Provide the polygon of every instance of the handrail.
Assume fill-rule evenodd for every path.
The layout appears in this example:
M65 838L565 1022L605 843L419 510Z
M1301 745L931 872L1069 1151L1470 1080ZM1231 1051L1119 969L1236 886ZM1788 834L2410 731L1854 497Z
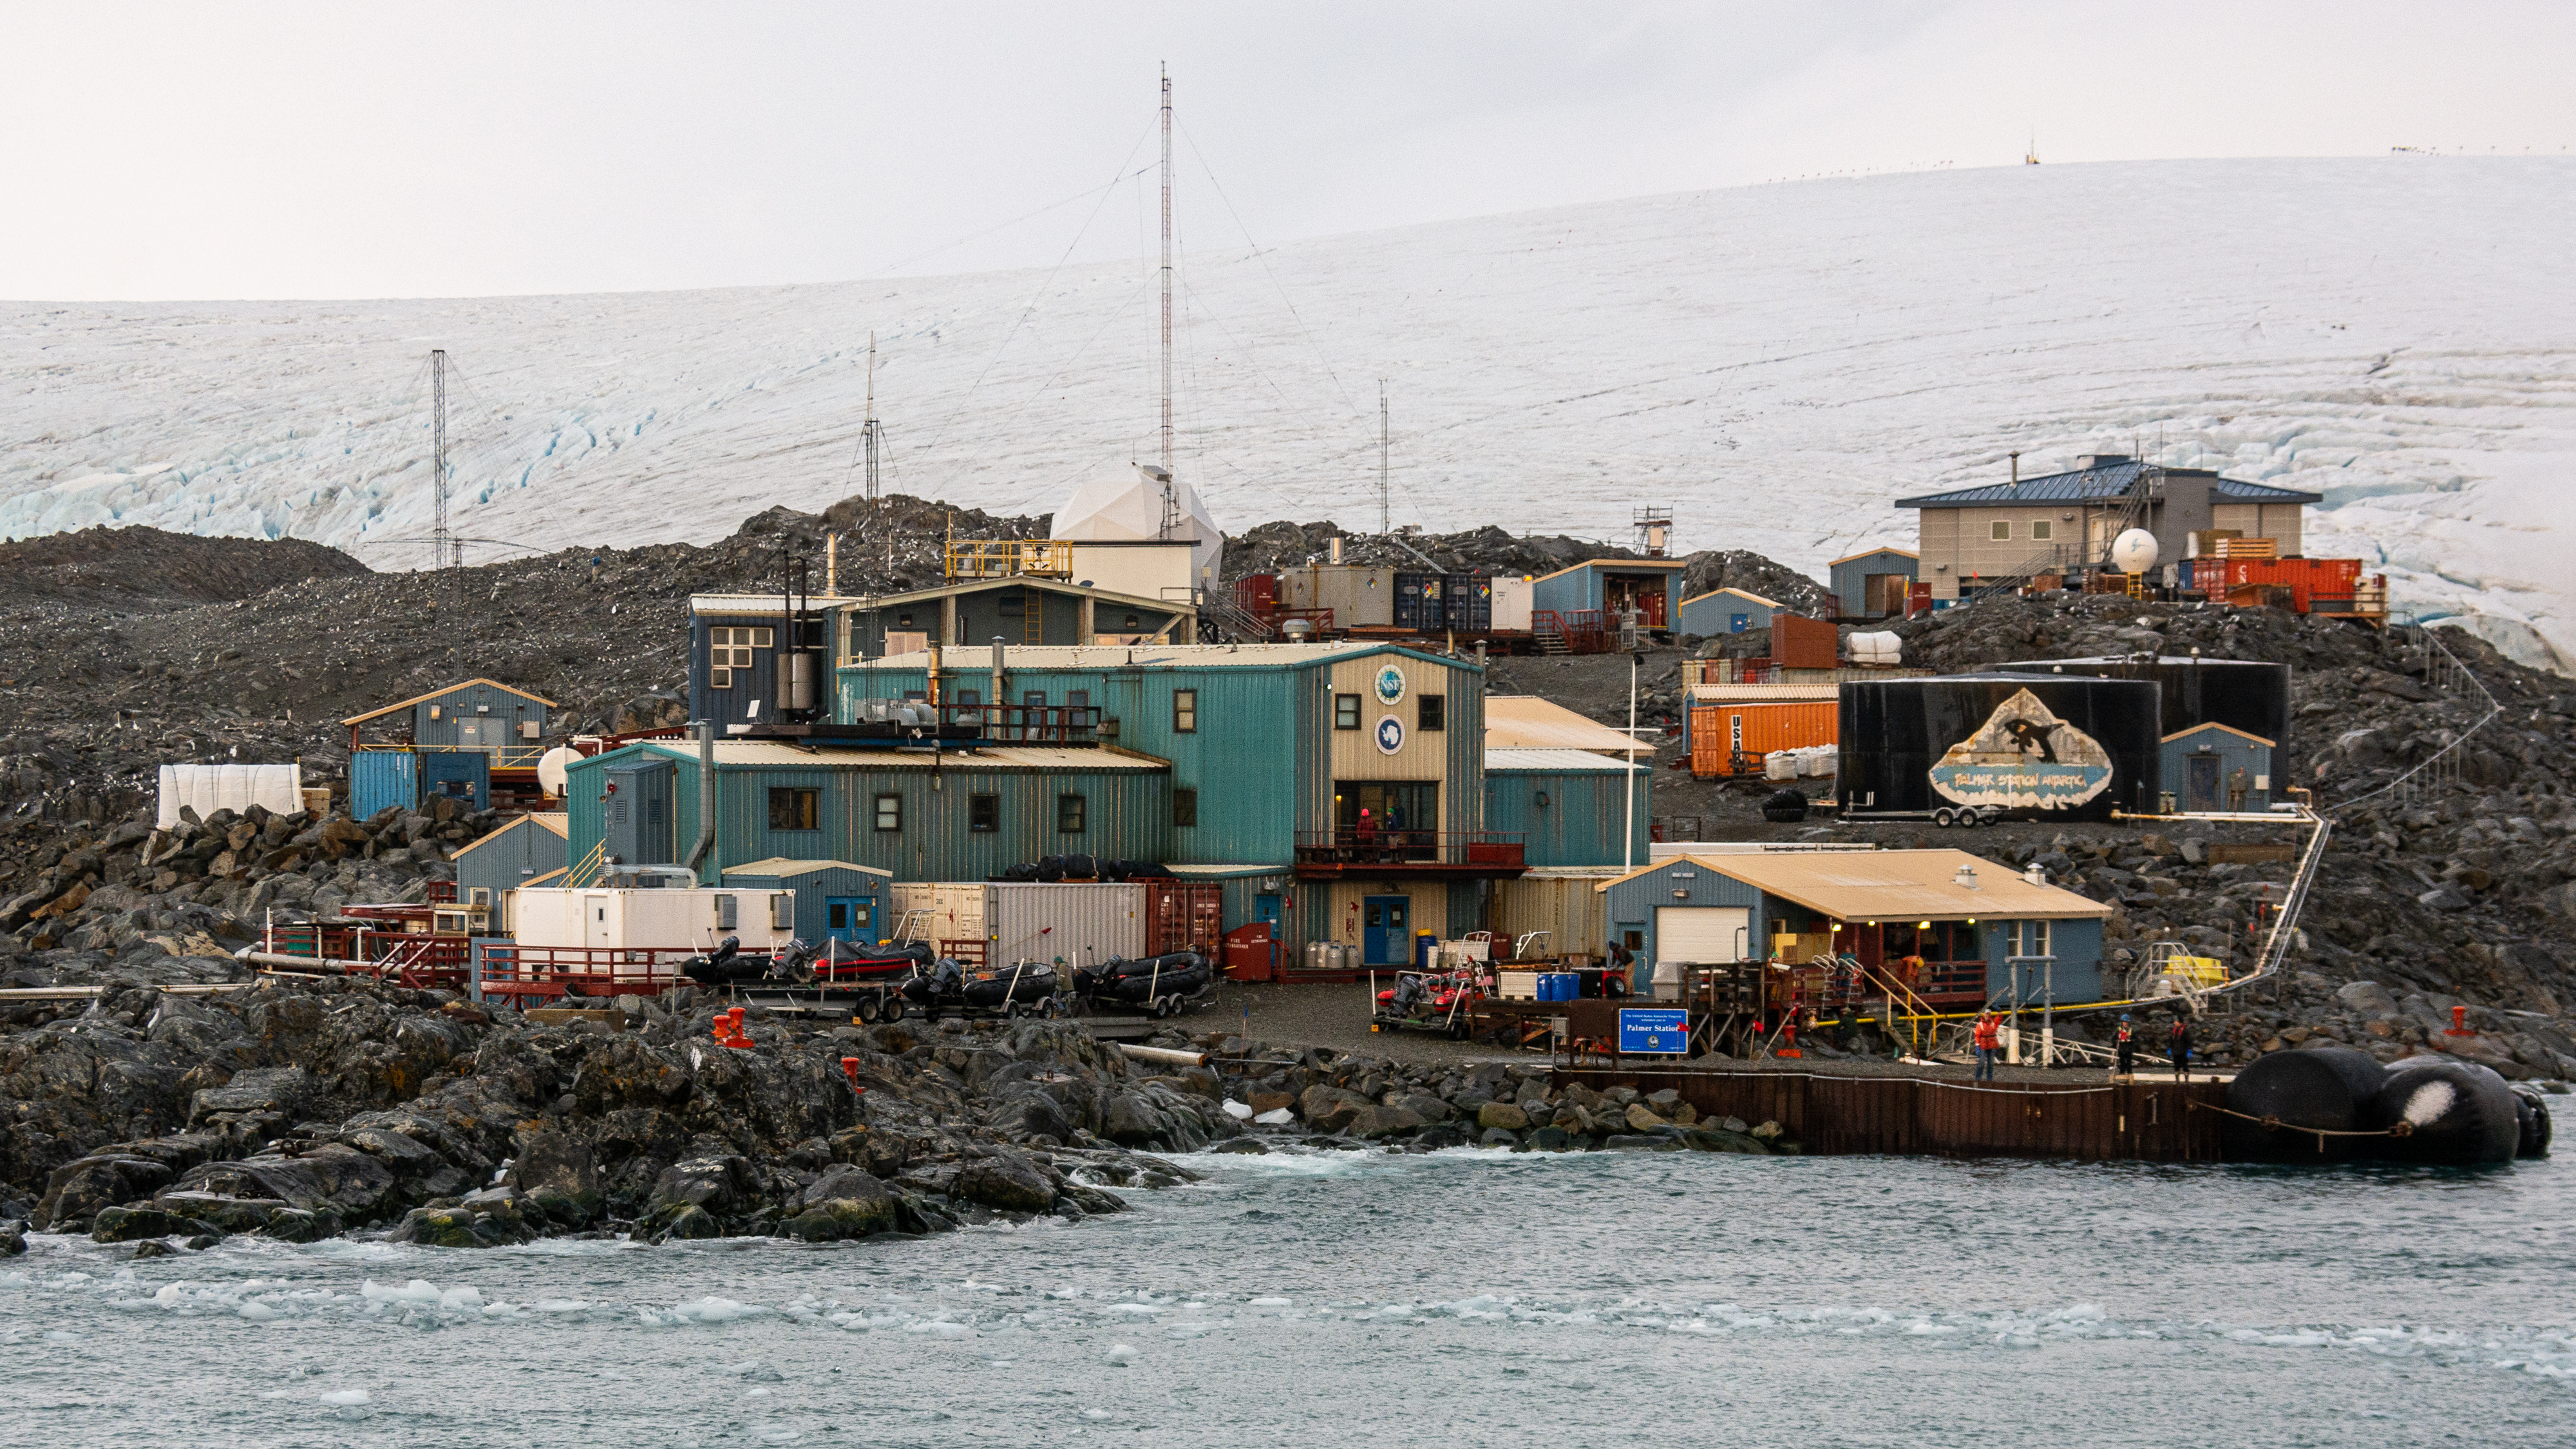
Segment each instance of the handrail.
M604 871L605 841L603 837L566 875L566 888L585 889L594 884Z
M943 558L944 578L995 578L1015 576L1070 578L1074 568L1071 544L1056 540L959 540L946 543Z
M2455 755L2473 735L2501 714L2501 706L2477 676L2439 641L2430 626L2418 626L2417 630L2427 645L2449 663L2451 670L2443 672L2445 677L2434 682L2447 693L2460 693L2449 681L2451 671L2468 682L2487 706L2487 712L2438 751L2384 786L2331 807L2331 812L2337 814L2402 788L2411 794L2416 779L2437 768L2455 771L2459 763Z

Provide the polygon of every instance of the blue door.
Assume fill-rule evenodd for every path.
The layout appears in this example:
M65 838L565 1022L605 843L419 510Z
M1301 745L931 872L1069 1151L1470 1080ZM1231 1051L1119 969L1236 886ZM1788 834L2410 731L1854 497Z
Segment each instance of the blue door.
M1271 935L1274 940L1281 939L1282 897L1276 894L1257 894L1254 901L1254 921L1267 923L1272 927Z
M1746 613L1735 613L1730 616L1730 632L1746 632L1750 626L1750 616Z
M872 902L869 898L838 896L826 897L825 938L855 944L865 944L871 940Z
M1372 966L1405 966L1411 964L1411 935L1409 919L1409 896L1364 896L1363 903L1363 963Z

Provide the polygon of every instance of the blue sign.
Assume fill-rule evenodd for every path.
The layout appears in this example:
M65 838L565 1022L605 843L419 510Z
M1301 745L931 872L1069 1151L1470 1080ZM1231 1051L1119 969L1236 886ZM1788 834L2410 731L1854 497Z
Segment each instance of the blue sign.
M1623 1007L1618 1010L1618 1051L1622 1054L1687 1054L1689 1033L1688 1012L1683 1008L1661 1008Z
M1405 738L1405 729L1400 719L1390 714L1381 717L1375 727L1375 738L1377 746L1383 754L1392 755L1399 753L1403 747Z

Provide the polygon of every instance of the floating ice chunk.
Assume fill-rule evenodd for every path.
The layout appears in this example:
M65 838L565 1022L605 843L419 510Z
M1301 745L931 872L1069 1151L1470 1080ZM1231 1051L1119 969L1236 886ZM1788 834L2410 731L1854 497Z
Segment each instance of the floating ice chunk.
M1292 1306L1292 1300L1284 1297L1260 1297L1249 1300L1249 1306L1256 1307L1287 1307Z
M469 1286L463 1286L447 1290L438 1297L441 1308L454 1309L480 1308L482 1302L482 1296L477 1288Z
M723 1323L763 1315L771 1310L758 1305L748 1305L727 1298L711 1296L675 1305L670 1311L673 1318L683 1322L706 1323Z
M1105 1356L1110 1363L1123 1366L1130 1362L1138 1351L1131 1345L1114 1343Z
M1249 1120L1255 1116L1254 1110L1247 1104L1230 1099L1223 1102L1223 1109L1231 1116L1239 1120Z
M363 1280L361 1294L367 1301L380 1303L401 1302L440 1302L441 1291L425 1280L415 1279L400 1287L381 1285L370 1279Z
M1104 1420L1110 1417L1110 1412L1106 1410L1097 1408L1088 1408L1080 1411L1081 1417L1088 1420Z
M532 1306L536 1312L550 1314L567 1314L585 1312L591 1305L585 1301L565 1299L541 1299Z
M2080 1303L2056 1311L2048 1315L2051 1320L2061 1322L2099 1322L2106 1318L2105 1310L2098 1304Z
M1119 1303L1106 1306L1103 1312L1142 1315L1151 1315L1165 1311L1164 1306L1144 1303Z
M1290 1108L1283 1107L1254 1116L1251 1120L1259 1125L1288 1125L1295 1119Z
M319 1396L319 1401L324 1405L336 1407L353 1407L371 1402L371 1393L363 1388L328 1391Z
M906 1331L938 1337L960 1337L970 1335L973 1330L969 1325L948 1320L923 1320L906 1325Z
M790 1444L799 1441L803 1435L800 1430L783 1428L764 1431L760 1436L760 1442L767 1444Z
M271 1322L280 1316L279 1312L269 1304L255 1300L241 1303L235 1314L242 1319L256 1323Z

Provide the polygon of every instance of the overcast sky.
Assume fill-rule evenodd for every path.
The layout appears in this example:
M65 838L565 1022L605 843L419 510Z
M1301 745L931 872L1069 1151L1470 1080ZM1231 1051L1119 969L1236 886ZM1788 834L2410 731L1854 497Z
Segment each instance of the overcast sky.
M2035 131L2042 160L2378 154L2397 144L2482 153L2560 153L2576 142L2576 3L2024 4L1880 0L1835 4L969 4L45 4L0 2L0 297L92 299L425 296L708 287L1052 264L1073 244L1094 257L1150 247L1156 66L1169 61L1184 138L1176 143L1184 244L1226 246L1820 173L2016 163Z

